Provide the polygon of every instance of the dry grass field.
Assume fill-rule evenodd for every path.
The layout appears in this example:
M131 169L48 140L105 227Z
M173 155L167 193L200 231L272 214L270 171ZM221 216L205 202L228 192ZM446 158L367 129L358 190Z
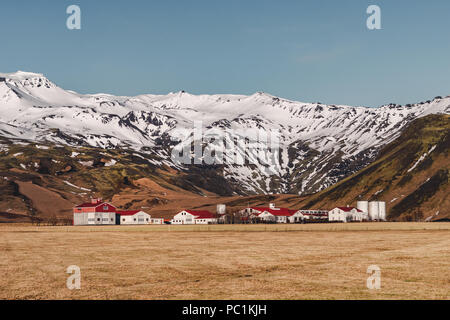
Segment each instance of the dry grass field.
M40 227L25 225L0 225L0 299L450 299L450 223L359 223L352 224L280 225L172 226L51 227ZM81 267L81 290L66 289L66 269L70 264ZM368 265L378 265L381 269L381 290L369 290L366 286Z

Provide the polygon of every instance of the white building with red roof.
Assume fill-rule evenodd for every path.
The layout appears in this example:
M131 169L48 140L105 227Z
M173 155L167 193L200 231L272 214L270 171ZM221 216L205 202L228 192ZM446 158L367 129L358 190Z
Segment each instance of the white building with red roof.
M329 221L332 222L344 222L359 221L368 220L367 214L361 210L354 207L346 206L348 207L337 207L329 211L328 216Z
M117 209L112 205L108 203L102 201L102 199L92 199L91 202L84 203L76 206L73 210L74 217L73 222L74 225L116 225L116 213Z
M290 222L290 218L298 211L285 208L277 208L274 204L270 204L269 207L249 207L241 211L242 214L246 214L250 219L254 218L258 219L263 222L282 223L286 223Z
M213 224L217 223L217 217L212 213L206 210L196 211L198 210L183 210L175 215L170 222L173 224Z
M133 210L131 211L117 211L117 216L119 220L121 225L137 225L152 224L152 222L151 215L143 211L139 210Z

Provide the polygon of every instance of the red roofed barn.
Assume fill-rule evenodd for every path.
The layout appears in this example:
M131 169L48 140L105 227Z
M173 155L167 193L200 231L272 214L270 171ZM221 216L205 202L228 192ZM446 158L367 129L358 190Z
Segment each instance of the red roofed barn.
M81 204L77 206L73 209L74 215L74 225L116 225L116 207L108 203L102 201L102 199L92 199L91 202Z

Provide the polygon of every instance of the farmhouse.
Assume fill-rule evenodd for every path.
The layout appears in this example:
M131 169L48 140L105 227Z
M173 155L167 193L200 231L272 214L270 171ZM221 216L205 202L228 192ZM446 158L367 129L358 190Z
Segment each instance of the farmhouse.
M135 210L133 211L117 211L117 215L121 225L135 225L140 224L138 225L147 224L151 224L152 222L151 216L145 212L143 211Z
M256 219L262 222L282 223L286 223L290 222L290 217L297 212L296 210L292 210L285 208L276 208L274 204L270 204L269 207L250 207L245 209L240 212L246 214L247 214L250 219Z
M108 203L102 201L102 199L92 199L91 202L81 204L77 206L73 209L74 218L73 223L75 225L116 225L116 207Z
M352 207L346 206L348 207L337 207L329 211L328 216L329 221L332 222L342 221L343 222L358 221L362 221L367 219L366 216L362 210Z
M217 217L213 214L210 212L205 210L201 211L187 210L183 210L174 216L171 221L171 224L213 224L217 223Z

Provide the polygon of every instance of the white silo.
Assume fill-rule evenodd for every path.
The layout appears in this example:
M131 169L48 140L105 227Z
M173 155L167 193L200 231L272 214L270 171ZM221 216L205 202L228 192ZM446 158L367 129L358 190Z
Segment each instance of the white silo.
M367 201L357 201L357 209L361 210L362 212L361 217L363 218L360 220L365 221L369 220L369 213L368 215L369 209L369 202Z
M358 209L366 213L370 212L369 211L369 202L367 201L357 201L357 209Z
M379 219L379 210L378 201L372 201L370 202L369 203L369 219L373 221Z
M226 205L224 204L217 204L217 213L218 215L222 215L226 213Z
M379 211L378 209L379 215L378 219L381 221L386 221L386 203L383 201L379 201L378 203Z

